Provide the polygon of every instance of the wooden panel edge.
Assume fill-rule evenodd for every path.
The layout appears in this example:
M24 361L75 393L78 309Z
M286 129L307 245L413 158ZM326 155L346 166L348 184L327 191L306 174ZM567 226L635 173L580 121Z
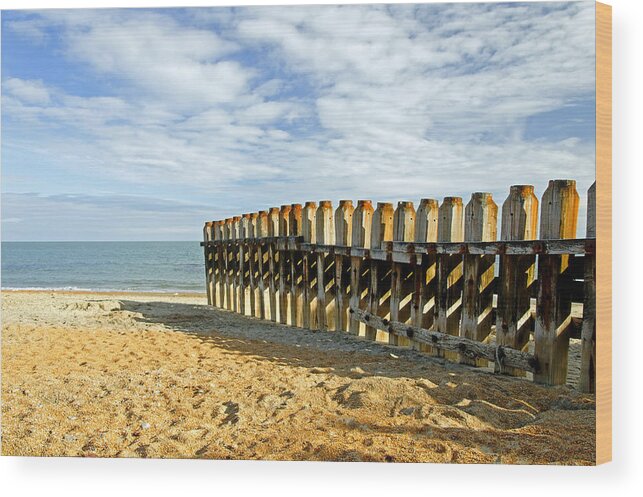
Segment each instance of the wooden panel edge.
M596 31L596 192L597 282L596 319L596 464L601 464L612 460L612 264L612 225L611 221L612 207L612 15L612 6L597 2L595 23Z

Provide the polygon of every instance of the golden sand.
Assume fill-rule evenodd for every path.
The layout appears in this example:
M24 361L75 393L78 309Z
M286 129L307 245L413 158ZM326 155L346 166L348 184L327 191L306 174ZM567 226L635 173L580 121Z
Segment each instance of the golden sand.
M498 376L427 357L413 351L367 342L334 332L313 332L255 320L203 305L204 297L183 295L66 293L60 292L2 292L2 455L364 461L549 464L592 464L595 456L595 398L566 387L545 388L523 380Z

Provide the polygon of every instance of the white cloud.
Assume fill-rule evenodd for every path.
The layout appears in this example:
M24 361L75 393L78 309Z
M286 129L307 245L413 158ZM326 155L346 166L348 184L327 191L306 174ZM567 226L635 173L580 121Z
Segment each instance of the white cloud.
M9 78L4 81L2 86L3 92L10 95L27 104L46 104L49 102L50 98L49 92L42 82L43 81L35 80L28 81L16 78Z
M222 205L237 213L289 202L328 198L417 199L428 196L469 195L471 191L489 190L501 204L511 183L534 183L542 194L547 179L563 176L576 178L582 196L594 178L594 145L576 137L537 141L525 139L528 117L560 108L580 98L592 99L594 86L593 3L584 2L557 4L513 4L324 6L187 10L175 18L163 11L46 11L13 27L47 41L46 27L57 29L67 61L93 69L97 77L109 81L110 95L79 96L42 81L13 78L3 81L3 107L10 120L9 129L40 133L33 152L65 171L91 169L94 178L116 178L135 187L143 183L178 188L211 201L215 212Z

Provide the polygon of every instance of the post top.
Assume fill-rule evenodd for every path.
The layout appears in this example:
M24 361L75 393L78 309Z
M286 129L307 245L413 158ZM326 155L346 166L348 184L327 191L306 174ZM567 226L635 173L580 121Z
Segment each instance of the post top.
M377 205L377 209L386 209L391 208L392 210L393 204L389 202L388 202L378 202Z
M524 195L533 194L534 190L534 186L532 185L512 185L510 188L510 192L511 194L515 194Z
M259 210L261 211L258 211L258 215L262 217L267 215L268 214L267 211L263 210Z
M450 204L461 205L463 202L462 197L452 196L448 196L450 197L444 197L443 201L443 205L446 204Z
M352 200L340 200L339 203L339 207L351 207L353 204Z
M406 208L413 207L413 202L411 201L398 201L398 208Z
M225 220L225 224L232 224L233 220L233 218L226 218Z
M323 200L319 202L319 207L322 208L327 208L331 207L332 209L332 201L328 200Z
M291 205L287 204L283 204L285 205L281 205L280 209L282 212L286 211L290 211L291 209Z
M277 207L271 207L268 212L270 214L278 214L279 212L279 208Z
M233 222L237 222L241 220L241 216L235 216L232 218Z
M564 187L574 187L576 186L576 182L575 180L565 179L557 179L553 180L549 180L548 186L549 184L550 188L551 186Z
M424 198L420 200L420 206L437 206L438 204L438 200L431 198Z
M371 200L358 200L358 207L372 207L372 203Z
M475 192L471 194L471 199L475 199L486 200L492 199L492 194L488 192Z
M243 214L242 217L245 219L249 219L251 216L251 214L249 213L245 213L247 214Z
M293 203L292 205L291 203L291 208L295 210L300 210L302 207L303 206L299 203Z
M206 225L204 226L209 227L213 226L214 222L215 221L209 221L204 224Z
M260 214L261 213L255 212L251 213L248 215L253 219L257 218Z
M316 202L312 201L306 201L305 203L305 207L308 208L316 208Z

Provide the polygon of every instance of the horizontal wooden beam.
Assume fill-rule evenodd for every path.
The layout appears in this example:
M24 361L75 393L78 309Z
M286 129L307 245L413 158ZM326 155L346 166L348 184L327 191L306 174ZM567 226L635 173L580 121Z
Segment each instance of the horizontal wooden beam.
M375 248L370 249L337 245L332 245L304 243L302 236L252 238L201 242L201 246L234 245L252 243L273 243L284 249L327 253L331 254L370 258L395 262L410 263L412 255L436 254L455 255L461 254L480 255L573 255L595 254L595 238L575 239L532 240L480 242L453 242L431 243L398 242L384 241L379 249Z
M581 239L537 240L503 241L479 242L431 243L391 242L383 242L381 248L388 252L399 252L421 254L444 254L455 255L459 254L482 255L534 255L538 254L549 255L568 255L595 254L595 238Z
M398 336L409 338L410 340L426 344L432 347L450 351L458 352L467 357L474 359L483 358L496 363L497 367L501 364L504 366L537 373L538 365L536 358L531 354L506 347L486 344L462 337L425 329L386 319L376 316L364 310L351 307L350 312L360 321L370 326Z

